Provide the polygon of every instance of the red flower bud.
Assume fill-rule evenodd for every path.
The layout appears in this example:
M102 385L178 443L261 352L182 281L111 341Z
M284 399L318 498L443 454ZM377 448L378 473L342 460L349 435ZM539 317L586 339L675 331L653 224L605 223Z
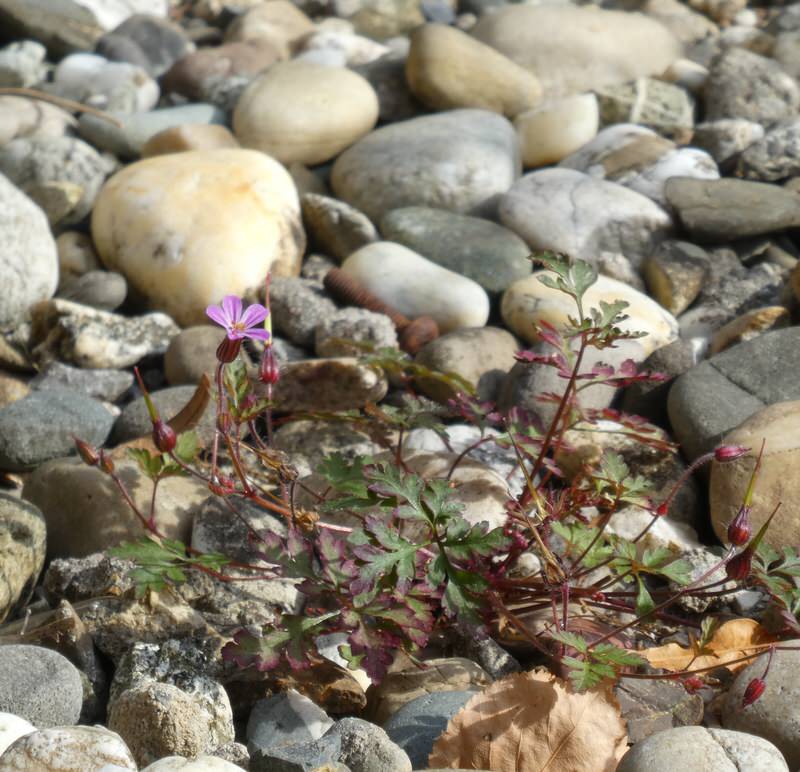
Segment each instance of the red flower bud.
M727 578L736 581L743 581L748 578L751 572L753 550L749 547L731 558L726 564L725 568Z
M766 684L763 678L753 678L748 684L744 692L742 703L742 707L745 708L757 701L763 694L766 688Z
M99 468L104 472L108 474L112 474L115 470L115 466L113 460L102 450L100 450L99 455Z
M86 442L75 437L73 438L78 453L83 462L90 466L96 466L99 464L100 458L95 448Z
M226 336L219 345L216 351L216 356L218 361L223 364L226 364L234 361L238 355L241 347L241 339L231 339Z
M220 475L209 481L208 486L209 490L214 494L220 496L224 496L232 494L235 490L235 483L231 478L223 475Z
M727 531L727 538L730 543L736 546L743 546L749 542L752 534L752 527L750 521L750 507L743 505L729 525Z
M719 462L726 462L735 460L749 453L750 449L744 446L728 445L720 445L714 449L714 459Z
M701 678L695 675L693 675L683 679L682 684L687 693L694 694L705 686L705 684Z
M654 514L659 517L664 517L668 514L671 502L668 499L659 505L654 511Z
M166 423L159 419L153 425L152 438L155 445L158 450L163 453L168 453L172 451L176 445L177 439L175 431Z
M266 384L273 385L279 381L280 377L280 372L279 365L274 354L273 346L270 344L265 347L261 360L259 371L259 377L262 382Z

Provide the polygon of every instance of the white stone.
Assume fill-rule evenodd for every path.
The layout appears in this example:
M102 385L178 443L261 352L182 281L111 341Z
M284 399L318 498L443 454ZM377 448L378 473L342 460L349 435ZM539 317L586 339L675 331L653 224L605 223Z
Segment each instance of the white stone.
M283 166L262 153L238 148L180 153L154 157L130 165L109 179L98 197L92 216L92 235L100 257L108 268L124 274L130 285L143 295L151 307L165 311L182 326L206 323L205 308L228 294L240 295L261 285L268 270L279 276L298 275L305 244L298 196L292 179Z
M604 162L608 157L645 138L658 136L653 130L634 124L627 123L609 126L601 130L594 138L579 149L561 160L558 167L578 170L595 177L604 178L608 175Z
M647 355L678 338L678 322L672 315L647 295L619 281L600 275L595 283L586 291L583 301L584 309L599 308L599 301L612 302L620 299L630 305L622 312L629 317L619 324L620 329L628 331L642 331L649 334L637 340L644 348ZM539 281L539 276L548 272L536 272L530 276L517 281L504 293L501 303L501 315L508 328L528 342L534 343L537 339L533 324L544 320L558 328L564 329L568 322L567 316L576 316L576 307L572 298L558 290L547 287Z
M649 254L655 244L669 235L672 225L669 215L660 207L644 196L615 183L597 179L570 169L546 169L525 175L501 198L498 210L501 222L519 235L534 249L563 252L574 258L594 262L604 253L626 256L635 267Z
M682 87L694 95L700 95L705 86L709 73L708 69L702 65L689 59L678 59L664 71L661 77L665 81Z
M389 48L369 38L352 33L336 30L324 29L310 35L303 41L301 49L302 54L306 54L319 51L334 51L343 55L344 61L344 66L356 66L366 64L376 60L389 53Z
M16 740L21 737L36 731L36 727L23 718L10 713L0 712L0 755Z
M548 98L589 91L605 86L625 83L640 77L660 74L681 54L681 47L676 38L660 23L636 13L601 10L594 7L580 8L569 5L541 5L513 4L484 15L470 32L476 38L492 46L536 75L539 79Z
M559 162L594 138L597 133L599 124L599 110L596 96L592 94L580 94L551 102L517 116L514 123L519 138L523 163L527 169Z
M435 319L442 333L465 327L483 327L487 322L490 308L488 295L482 287L472 280L443 268L404 246L390 242L375 242L361 248L348 257L341 267L344 272L383 301L410 318L427 315Z
M237 102L233 117L233 130L242 146L259 150L286 164L297 162L314 165L331 159L369 132L377 121L379 109L377 95L367 80L353 71L344 68L330 67L305 61L277 63L250 84Z
M135 14L146 14L166 18L169 10L169 0L69 0L70 3L89 11L105 31L113 30L129 17Z
M684 523L660 516L639 543L643 548L652 550L660 548L666 548L678 554L691 550L702 549L702 545L694 528ZM636 506L628 506L617 511L611 518L607 527L607 532L628 540L634 539L648 526L652 519L652 511Z
M191 759L178 756L170 756L162 758L142 769L141 772L241 772L241 768L235 764L218 757L206 755L201 755Z

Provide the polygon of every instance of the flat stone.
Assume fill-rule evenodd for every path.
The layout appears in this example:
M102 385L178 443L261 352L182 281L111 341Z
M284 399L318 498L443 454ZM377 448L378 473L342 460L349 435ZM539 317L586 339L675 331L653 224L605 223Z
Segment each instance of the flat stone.
M703 717L704 705L702 697L697 694L691 695L680 685L661 680L653 681L630 679L619 684L614 690L619 702L623 718L627 725L629 740L634 744L639 743L649 736L680 726L690 726L700 724Z
M643 265L643 274L651 295L665 308L676 316L686 310L697 297L709 271L709 255L697 245L686 242L669 240L661 243L645 261Z
M126 280L121 274L114 272L97 270L88 272L78 277L66 277L60 284L57 296L67 300L101 310L113 311L123 304L127 296L128 289Z
M97 399L114 402L128 390L133 383L134 377L132 373L121 370L111 369L103 369L87 370L73 367L54 360L45 367L28 383L33 390L44 391L61 388L67 388Z
M380 225L381 233L386 240L401 244L445 268L475 281L490 293L500 293L516 280L531 274L530 250L522 239L510 230L487 220L424 207L407 207L390 211L382 219Z
M309 238L316 247L326 254L341 262L362 246L378 240L379 236L375 227L366 215L343 201L315 193L305 193L301 198L303 220L308 232Z
M460 213L475 213L492 206L493 198L507 190L519 175L521 166L516 135L508 120L492 112L466 109L447 111L399 122L378 128L342 153L333 166L331 184L336 195L366 214L375 223L387 212L405 206L427 206Z
M315 353L320 357L358 356L366 351L355 344L367 344L376 348L398 348L398 342L396 328L390 319L386 315L354 307L347 307L339 310L319 323L315 329Z
M248 746L252 755L257 749L264 751L277 747L286 746L318 740L334 725L334 721L320 708L306 697L291 689L287 691L259 701L254 705L249 717L247 727Z

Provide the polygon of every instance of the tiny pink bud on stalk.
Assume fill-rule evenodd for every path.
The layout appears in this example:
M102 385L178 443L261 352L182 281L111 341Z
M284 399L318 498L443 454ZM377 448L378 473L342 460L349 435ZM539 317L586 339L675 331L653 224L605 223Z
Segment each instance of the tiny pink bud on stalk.
M714 449L714 460L722 463L735 460L749 453L751 449L747 447L734 445L720 445Z
M176 434L172 427L159 419L154 423L152 435L153 441L157 449L163 453L169 453L175 448L177 440Z
M261 359L259 371L259 377L262 383L269 385L274 385L280 380L280 370L277 360L274 355L273 347L271 341L265 348Z
M766 682L761 678L753 678L748 684L744 692L742 703L742 707L745 708L754 703L762 696L766 688Z
M682 684L687 693L694 694L705 686L704 682L700 677L693 675L683 679Z
M772 520L780 507L779 503L759 530L755 537L744 550L730 558L725 564L726 578L737 581L744 581L750 575L752 567L752 559L756 552Z
M216 357L219 363L226 364L233 362L237 357L241 348L242 339L232 339L226 336L220 343L216 351Z
M112 474L115 470L115 466L113 461L101 448L99 455L99 467L104 473L108 474Z
M727 531L727 538L729 542L735 546L743 546L750 540L752 533L752 527L750 521L750 507L743 505L729 525Z
M73 437L74 442L78 453L82 461L86 464L93 467L98 465L100 461L100 457L94 447L88 443L75 437Z

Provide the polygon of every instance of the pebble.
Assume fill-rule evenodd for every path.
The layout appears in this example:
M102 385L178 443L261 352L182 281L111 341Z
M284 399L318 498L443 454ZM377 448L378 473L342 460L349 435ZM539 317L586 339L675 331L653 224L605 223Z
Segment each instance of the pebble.
M381 235L388 241L401 244L441 266L476 282L490 294L502 293L513 281L531 274L530 250L521 238L508 229L488 220L426 207L406 207L389 211L380 222Z
M735 344L750 340L766 331L787 326L790 314L785 306L769 306L749 311L737 317L714 332L709 347L709 354L713 355L722 351Z
M411 44L405 67L407 80L412 93L424 104L436 111L461 108L476 108L493 111L511 118L537 106L541 100L542 90L535 75L509 59L490 46L455 28L443 24L427 23L411 34Z
M271 281L270 296L272 324L276 332L285 336L293 343L306 347L313 347L315 339L315 330L323 321L331 317L337 310L336 305L318 284L312 280L300 278L277 278Z
M64 136L68 129L78 124L75 118L63 109L51 104L11 95L0 95L0 146L16 138L22 137L37 138Z
M794 79L784 71L778 63L740 47L731 47L720 55L712 64L704 93L705 121L713 121L724 119L744 119L764 124L791 117L800 109L800 87Z
M472 384L480 401L496 401L499 388L507 374L515 364L515 355L521 346L514 336L504 329L496 327L461 329L445 334L425 345L416 355L414 362L439 372L454 373ZM453 388L441 381L433 379L417 378L415 383L425 395L443 403L456 396Z
M379 104L379 123L384 124L393 123L419 116L423 109L411 92L405 74L405 57L391 55L382 58L368 64L359 66L354 69L369 81L378 96Z
M24 398L0 409L0 469L7 471L29 471L48 460L76 452L73 437L78 435L90 444L101 445L108 437L114 418L101 403L74 390L61 388L44 391L34 391Z
M89 369L117 369L134 365L147 356L162 354L166 349L172 337L178 333L178 327L170 317L159 312L136 316L126 316L96 309L63 299L56 299L37 305L34 309L32 340L35 345L34 355L42 366L55 359Z
M668 240L661 243L645 260L642 266L642 272L651 296L672 314L676 316L686 310L698 296L709 272L709 256L703 249L691 243L674 240Z
M334 721L320 708L313 702L293 689L289 690L258 701L253 707L248 720L247 731L248 747L252 756L257 750L266 751L273 748L298 744L318 740L334 725Z
M4 712L0 714L0 758L3 753L13 742L19 738L36 731L36 728L26 720L12 714Z
M213 124L183 124L163 130L152 136L142 145L141 154L143 158L178 152L239 148L239 143L230 131L224 126Z
M406 752L415 769L424 769L435 742L447 727L448 723L478 691L468 690L454 690L452 691L435 691L407 702L388 718L384 725L386 732L390 739Z
M484 289L474 281L444 268L401 245L386 241L380 241L363 247L352 254L342 265L342 271L385 303L411 319L425 315L431 316L437 323L442 334L464 327L481 327L486 324L489 314L489 299Z
M141 772L240 772L241 766L214 756L202 754L193 758L186 758L179 756L170 756L164 757L142 769Z
M0 297L0 327L16 324L27 316L30 307L36 303L51 297L54 293L58 282L58 264L56 247L44 211L5 177L0 173L0 272L5 277L3 291Z
M489 111L462 109L427 115L378 128L346 150L336 159L331 174L331 185L337 196L366 214L374 222L378 222L387 211L406 206L427 206L465 214L474 214L491 207L493 198L506 191L519 175L521 165L517 140L513 127L507 119Z
M155 135L169 128L186 124L224 124L226 115L218 108L210 104L194 103L175 107L166 107L146 112L130 113L109 112L109 114L120 123L121 128L96 116L84 114L79 118L78 129L81 137L101 151L107 151L122 159L134 159L139 157L146 142Z
M58 253L59 275L60 281L79 276L94 270L100 269L101 265L93 246L90 236L79 231L67 230L59 235L56 240L56 245Z
M51 727L76 725L80 714L83 697L83 689L80 673L65 657L50 649L22 644L8 644L3 646L0 661L0 711L21 717L40 729Z
M123 304L127 296L127 283L124 277L119 273L107 271L90 271L80 276L72 278L67 277L60 284L57 293L57 297L100 310L113 311Z
M552 250L569 254L574 258L594 262L601 253L622 254L637 267L654 246L670 234L672 224L666 212L646 197L615 183L597 179L571 169L547 169L527 174L500 197L499 214L501 222L519 235L535 250Z
M753 772L780 772L789 769L779 750L771 743L749 734L721 729L689 726L678 727L654 734L633 746L625 755L617 768L619 772L670 772L676 767L701 769L705 772L735 772L743 768Z
M0 371L0 408L4 407L23 398L29 394L30 390L28 383L23 379L4 372Z
M707 151L720 166L734 158L751 145L762 139L765 133L764 128L761 124L743 119L723 119L699 124L695 128L692 140L693 144Z
M565 5L508 5L482 17L470 32L474 37L499 51L537 76L542 85L544 95L549 98L596 90L601 87L629 82L641 77L661 74L680 54L680 45L673 35L660 23L637 14Z
M128 770L135 772L137 766L129 750L120 736L100 726L69 726L38 730L17 740L0 757L0 765L9 770L47 770L51 772L72 772L76 770L102 770L106 772L124 772Z
M99 195L92 216L92 235L104 265L123 274L131 286L155 307L168 313L182 326L206 323L205 308L228 294L244 295L247 290L261 286L266 272L271 269L276 275L298 274L305 242L298 198L292 179L279 163L265 155L251 150L232 149L188 152L150 158L127 167L110 178Z
M299 59L310 61L317 56L333 55L342 57L342 66L355 67L375 61L385 55L390 53L390 49L384 45L363 36L354 34L348 31L329 29L319 29L304 38L300 44L300 50Z
M792 374L800 366L797 328L766 332L752 340L736 345L695 366L675 381L670 391L668 402L669 415L675 436L680 443L684 454L691 460L712 449L731 431L752 415L769 405L792 400L800 400L800 387Z
M360 347L350 342L366 344L377 349L384 348L396 349L398 345L397 333L394 325L387 316L360 308L350 307L341 309L321 321L316 327L314 344L315 352L318 357L337 357L358 356L366 353L366 349Z
M35 506L4 493L0 493L0 563L0 622L11 616L30 599L37 579L43 568L46 549L46 531L45 522L41 512Z
M225 31L225 42L240 41L271 45L279 51L282 58L288 58L293 49L297 48L301 41L316 30L315 26L311 19L297 6L287 0L273 0L268 3L260 3L252 6L232 21Z
M307 464L310 469L316 468L323 458L335 452L340 453L348 460L352 460L358 455L372 455L380 450L379 446L365 434L356 431L349 426L323 421L301 420L283 424L274 433L273 444L276 449L298 455L307 460Z
M47 78L47 68L45 64L46 49L42 44L32 40L24 40L8 44L0 50L0 87L27 88L35 86Z
M164 355L164 371L167 382L172 386L187 384L198 384L205 374L213 382L218 363L216 351L226 333L220 328L209 324L189 327L181 331L171 339ZM246 354L242 349L240 356L246 358Z
M596 95L590 93L575 95L547 102L541 106L519 113L513 121L519 138L523 164L526 169L557 163L582 147L596 136L599 124L599 109Z
M136 541L145 535L145 530L107 475L95 467L89 467L77 459L57 458L39 465L26 481L23 490L23 497L41 510L47 523L48 541L48 557L81 557L116 546L125 541ZM166 537L187 542L194 510L209 495L205 483L184 476L172 476L161 481L158 487L156 521L159 529ZM148 513L153 485L140 470L137 463L125 456L114 461L116 474L120 477L140 511Z
M364 78L348 69L324 66L305 62L288 62L274 65L247 88L238 102L233 117L234 134L243 146L264 152L285 164L296 162L312 165L330 160L370 132L378 119L378 102L374 90ZM285 104L285 109L275 111L275 104Z
M676 319L651 298L623 283L601 275L584 296L584 308L599 307L599 301L611 302L621 299L629 304L623 311L629 317L619 324L620 329L647 332L646 336L638 339L647 355L678 338L678 324ZM548 288L539 281L538 272L525 279L519 280L506 291L501 302L501 314L507 327L526 342L534 343L538 340L534 324L545 320L558 328L565 328L567 317L576 313L574 302L570 297L555 289Z
M341 262L358 249L379 239L379 235L374 225L363 213L346 203L325 195L309 192L301 196L302 215L310 241L323 252Z
M779 180L800 174L800 119L792 118L773 124L762 138L757 138L743 150L739 162L739 168L747 178L767 182Z

